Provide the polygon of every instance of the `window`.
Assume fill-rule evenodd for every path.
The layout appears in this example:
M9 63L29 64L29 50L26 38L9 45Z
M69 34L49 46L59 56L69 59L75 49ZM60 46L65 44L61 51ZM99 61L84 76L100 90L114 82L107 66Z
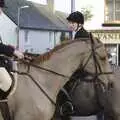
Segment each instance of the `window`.
M105 22L112 22L112 23L116 22L120 22L120 6L119 8L120 4L120 0L106 0L105 3Z

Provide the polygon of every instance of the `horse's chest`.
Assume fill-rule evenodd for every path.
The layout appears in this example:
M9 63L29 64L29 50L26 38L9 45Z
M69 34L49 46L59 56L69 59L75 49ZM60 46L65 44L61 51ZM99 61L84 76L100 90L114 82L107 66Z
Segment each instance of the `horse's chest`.
M78 106L79 110L80 108L81 113L87 113L84 111L94 111L95 108L92 106L97 106L96 102L97 104L95 97L95 92L94 83L80 82L80 84L78 84L74 90L74 91L71 92L71 96L73 104L76 106Z
M94 92L95 94L94 89L94 84L93 83L81 82L79 84L75 86L75 89L71 92L71 96L74 98L80 99L80 101L84 100L82 101L87 100L88 100L94 97Z

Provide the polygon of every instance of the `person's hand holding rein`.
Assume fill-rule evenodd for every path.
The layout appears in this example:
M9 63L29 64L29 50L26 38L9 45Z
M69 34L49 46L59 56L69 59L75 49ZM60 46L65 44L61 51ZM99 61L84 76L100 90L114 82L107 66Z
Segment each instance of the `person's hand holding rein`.
M24 54L18 50L14 50L14 53L13 54L19 59L23 59L24 58Z

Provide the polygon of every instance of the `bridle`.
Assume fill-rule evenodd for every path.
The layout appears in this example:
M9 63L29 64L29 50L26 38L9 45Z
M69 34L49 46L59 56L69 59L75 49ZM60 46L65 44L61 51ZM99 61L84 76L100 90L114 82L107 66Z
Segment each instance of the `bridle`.
M91 44L91 52L84 64L82 65L81 66L78 73L80 74L81 78L82 78L86 75L90 75L92 78L93 79L81 79L81 81L90 82L94 82L92 83L99 84L100 83L101 84L105 87L106 86L104 82L98 77L101 75L106 75L114 73L112 71L110 72L103 72L101 66L97 57L98 53L96 53L96 50L103 46L102 44L101 44L97 46L95 46L95 45L92 34L90 33L89 32L89 36ZM95 70L95 73L91 73L87 71L86 70L85 72L85 67L87 67L87 65L89 62L91 58L92 57L93 57L93 61ZM86 74L84 73L86 72Z
M106 84L105 86L104 82L102 82L102 80L98 77L101 75L105 75L114 73L112 71L110 72L103 72L100 64L99 63L97 56L96 49L98 48L95 48L95 45L92 34L90 32L89 37L90 35L91 45L91 50L92 48L91 56L93 56L94 63L95 71L93 81L99 83L101 83L105 88ZM100 47L103 45L99 46ZM90 57L89 58L90 60ZM84 66L85 68L85 65Z

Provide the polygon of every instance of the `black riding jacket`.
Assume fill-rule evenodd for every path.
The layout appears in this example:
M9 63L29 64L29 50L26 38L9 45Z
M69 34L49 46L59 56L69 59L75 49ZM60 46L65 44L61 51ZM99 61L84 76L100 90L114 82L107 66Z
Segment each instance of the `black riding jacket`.
M89 33L82 27L81 29L77 31L74 38L76 39L79 38L89 38Z

